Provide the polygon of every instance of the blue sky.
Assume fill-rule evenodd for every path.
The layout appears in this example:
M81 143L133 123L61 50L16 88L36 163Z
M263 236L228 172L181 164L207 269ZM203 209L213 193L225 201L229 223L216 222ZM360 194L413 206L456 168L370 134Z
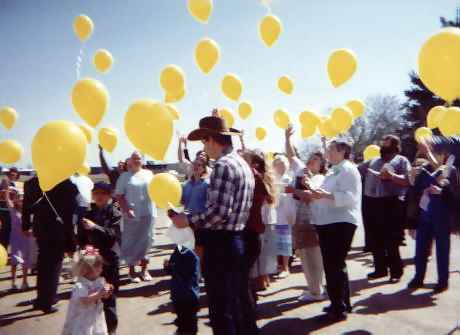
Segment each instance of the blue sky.
M65 119L82 123L71 107L70 92L76 80L76 61L81 45L73 33L72 24L76 15L85 14L91 17L95 25L94 34L85 44L81 76L101 80L111 93L110 109L99 126L113 126L120 130L119 146L108 158L113 163L129 154L134 149L122 133L124 114L132 102L140 98L164 99L158 78L162 67L171 63L181 66L185 70L188 92L187 97L177 105L183 118L175 124L177 132L184 134L191 130L214 106L225 106L236 110L237 104L226 99L220 91L220 81L227 72L237 73L244 83L242 100L250 101L256 110L247 121L238 120L235 126L246 129L248 145L270 151L283 150L283 134L272 122L273 111L281 107L286 108L295 121L300 112L308 107L321 111L355 98L365 99L368 95L378 93L402 95L403 90L409 86L408 72L416 68L418 51L423 41L439 28L439 16L454 17L457 0L394 0L380 1L358 0L272 0L271 11L283 21L284 30L277 44L271 48L265 48L258 36L258 22L268 11L258 0L214 0L214 12L207 26L196 22L188 13L185 0L0 0L0 105L12 105L21 117L12 131L0 130L0 139L13 138L19 140L25 148L25 156L18 165L25 166L31 162L30 144L37 129L47 121ZM352 80L337 89L332 88L327 78L326 65L329 53L336 48L351 48L358 56L358 70ZM221 61L209 76L202 74L195 64L193 54L196 43L203 37L211 37L219 43L221 50ZM107 48L116 60L112 71L104 75L96 72L92 64L93 53L100 48ZM285 74L291 76L296 84L293 96L284 96L276 87L278 77ZM269 135L264 142L255 141L254 129L258 126L266 127ZM88 159L91 165L97 164L97 144L94 139L89 148ZM166 161L175 161L177 144L175 137L166 157Z

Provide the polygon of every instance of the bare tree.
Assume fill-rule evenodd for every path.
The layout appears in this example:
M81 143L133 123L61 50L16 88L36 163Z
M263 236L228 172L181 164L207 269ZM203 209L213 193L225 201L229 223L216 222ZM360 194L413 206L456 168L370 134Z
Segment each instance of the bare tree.
M348 135L353 141L353 151L357 154L362 153L366 146L372 144L376 144L381 140L384 135L391 134L398 134L407 121L404 118L405 112L398 97L394 95L374 95L368 97L365 103L366 107L365 114L355 121L348 134Z

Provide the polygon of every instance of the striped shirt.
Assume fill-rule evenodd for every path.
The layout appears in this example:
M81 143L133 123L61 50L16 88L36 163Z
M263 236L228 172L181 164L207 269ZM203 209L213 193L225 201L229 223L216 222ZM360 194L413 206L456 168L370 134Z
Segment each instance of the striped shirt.
M197 228L201 228L213 230L242 231L246 226L252 204L255 185L254 176L249 166L244 159L230 148L215 162L214 168L210 178L210 183L207 192L206 212L194 215L189 215L189 221Z

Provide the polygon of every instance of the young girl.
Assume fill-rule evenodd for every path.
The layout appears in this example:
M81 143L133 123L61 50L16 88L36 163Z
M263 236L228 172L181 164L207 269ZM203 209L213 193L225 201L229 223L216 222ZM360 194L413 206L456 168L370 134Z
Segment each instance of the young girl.
M23 200L22 194L14 187L8 187L6 190L6 201L9 211L11 219L11 233L10 237L11 251L12 290L17 290L16 281L17 266L21 263L23 272L23 282L20 290L27 290L29 287L27 279L28 279L28 273L32 260L32 249L33 237L28 233L24 233L22 229L22 218L21 214L22 210Z
M81 252L80 257L74 269L77 280L73 289L63 330L62 335L104 335L108 334L103 308L102 300L110 297L114 287L106 283L101 276L103 268L103 260L98 251L91 246L87 246L84 251Z

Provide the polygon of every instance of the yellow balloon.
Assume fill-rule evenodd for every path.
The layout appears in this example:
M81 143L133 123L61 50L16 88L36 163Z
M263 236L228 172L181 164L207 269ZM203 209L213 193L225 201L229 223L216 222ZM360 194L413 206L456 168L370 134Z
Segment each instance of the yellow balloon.
M82 166L79 168L78 168L76 172L80 175L88 176L90 174L91 170L91 169L88 163L86 162L84 162Z
M274 114L274 121L277 126L282 129L286 129L289 127L290 123L290 119L288 114L286 110L282 109L278 109Z
M85 124L81 124L83 125L79 125L80 129L82 130L86 137L88 145L92 140L93 128L92 128Z
M99 143L104 150L109 152L113 152L118 142L118 132L116 129L107 127L105 128L101 128L98 135Z
M266 15L261 21L259 25L259 32L262 40L266 45L267 47L271 47L278 39L282 31L282 24L279 18L273 15Z
M338 135L338 132L333 128L331 120L332 119L326 118L322 120L321 121L318 125L318 129L321 136L324 137L328 138L332 138Z
M80 15L75 18L73 26L74 30L75 33L80 40L81 42L85 42L91 35L93 31L94 25L92 21L88 16L84 15Z
M7 264L8 258L8 254L5 248L1 243L0 245L0 269L4 268Z
M227 98L234 101L238 101L241 95L242 91L242 83L241 81L236 75L232 74L226 74L221 83L221 87L222 91Z
M103 84L96 80L87 78L78 81L73 88L72 93L72 103L75 111L87 124L94 128L98 125L104 116L108 108L109 102L109 95L107 90Z
M166 103L173 103L181 101L185 96L186 95L186 91L184 88L183 90L179 92L176 94L172 94L167 92L164 99Z
M241 102L239 105L238 110L239 114L242 119L247 119L252 113L253 109L252 105L248 102Z
M213 9L213 1L211 0L188 0L188 9L191 16L195 18L198 22L203 23L208 23L209 18L212 13Z
M440 124L445 113L447 109L446 107L442 106L436 106L432 108L431 108L427 115L427 126L432 129L439 128Z
M256 130L256 138L260 141L264 140L266 138L267 132L265 128L261 127L257 127Z
M0 142L0 163L8 164L12 164L18 162L21 158L23 154L23 149L21 145L21 144L14 140L5 140Z
M104 49L99 49L101 50L97 50L93 60L95 66L98 71L103 73L107 72L111 69L113 62L113 58L110 52Z
M71 176L82 166L85 161L87 145L87 140L85 135L79 126L71 122L62 120L49 122L39 129L35 135L32 142L32 161L38 175L40 186L43 191L48 191L58 184Z
M333 86L337 88L351 78L355 72L357 68L357 60L355 54L351 50L345 49L340 49L333 51L329 58L327 68L330 80Z
M418 61L420 78L429 90L446 101L451 102L460 96L460 61L460 28L454 27L443 29L429 38L423 45L419 53Z
M156 160L163 160L167 150L171 142L173 134L173 119L170 112L164 103L149 99L145 99L137 101L131 105L125 115L124 125L126 134L131 142L138 150L151 156Z
M267 152L265 156L266 156L266 160L271 163L273 162L275 158L275 154L272 152Z
M185 88L185 76L183 70L179 66L175 65L167 65L162 71L160 75L160 84L164 91L171 94L176 96L180 94Z
M7 106L3 107L0 107L0 123L7 129L11 129L15 124L17 120L18 116L18 115L15 109L11 107Z
M233 127L235 120L233 113L230 109L226 108L223 108L218 111L219 116L224 119L227 127L229 128Z
M179 120L180 118L180 113L176 106L171 104L166 104L166 106L168 109L170 113L173 120Z
M434 135L433 134L430 128L424 127L419 127L415 132L415 138L418 143L430 138Z
M380 147L377 145L368 145L365 149L363 153L364 159L364 161L372 160L372 159L380 157Z
M321 120L318 114L312 111L310 111L306 110L306 111L301 112L299 116L299 120L302 126L307 127L309 127L310 124L312 128L314 125L315 129L321 121Z
M351 100L346 103L346 106L351 110L353 114L353 118L355 119L362 116L363 115L365 110L365 106L363 102L360 100Z
M444 136L451 136L460 135L460 108L456 107L449 107L445 112L439 125L439 128L441 132Z
M291 95L294 89L294 84L292 80L287 76L283 76L279 78L278 83L278 88L283 92L286 94Z
M334 109L331 116L331 124L334 129L339 133L341 133L345 132L349 130L353 122L353 114L351 110L347 107L340 107L335 109Z
M199 41L196 47L195 52L195 59L198 66L205 74L209 73L219 61L220 57L220 50L218 45L213 39L206 38Z
M306 139L312 136L316 133L317 127L317 125L310 123L306 123L308 124L302 125L301 131L301 135L303 139Z
M180 183L176 177L168 173L159 173L154 176L148 187L148 192L151 200L155 203L158 208L167 209L171 206L176 207L180 206L182 194L182 188Z

